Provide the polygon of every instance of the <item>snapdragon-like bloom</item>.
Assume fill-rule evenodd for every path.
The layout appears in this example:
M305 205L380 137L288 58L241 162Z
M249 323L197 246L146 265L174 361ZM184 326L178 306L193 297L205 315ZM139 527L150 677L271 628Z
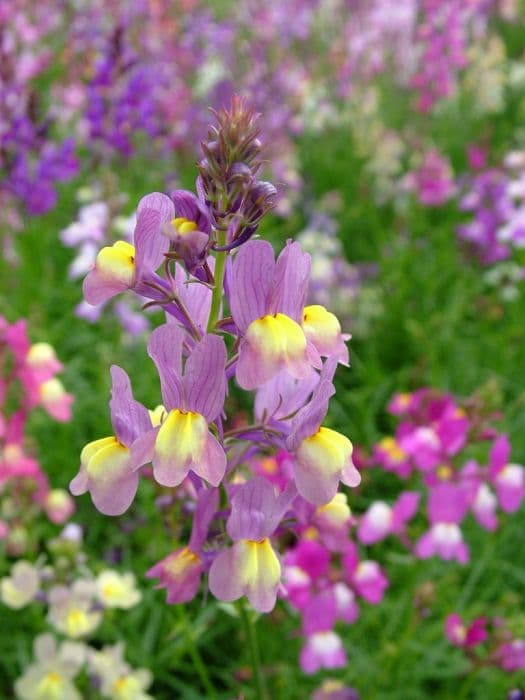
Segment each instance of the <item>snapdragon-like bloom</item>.
M300 410L292 420L290 434L287 440L287 448L294 454L294 477L299 493L308 501L316 505L323 505L334 499L340 480L352 487L359 485L361 478L352 461L352 445L349 439L334 430L321 426L327 411L329 398L336 392L331 381L337 364L337 356L332 356L324 365L318 384L314 390L310 401Z
M212 225L211 215L203 202L194 193L184 190L176 190L172 195L175 213L175 217L161 227L162 232L170 241L172 250L181 258L188 272L193 273L205 262L210 242L210 236Z
M289 507L295 495L295 489L290 486L280 495L276 495L273 486L261 477L256 477L237 489L231 499L231 512L227 522L227 531L234 543L232 547L224 550L214 559L209 576L209 586L213 594L221 600L232 601L246 595L253 607L261 612L268 612L273 609L281 579L281 565L278 557L272 546L270 538Z
M190 540L187 546L179 548L164 558L148 571L146 575L149 578L159 578L158 588L166 588L167 594L166 599L168 603L181 603L191 601L198 592L202 573L205 568L202 546L207 538L210 523L216 514L219 496L218 490L214 488L210 489L202 488L198 493Z
M313 674L322 668L326 668L330 669L344 667L347 662L346 654L340 636L331 630L326 631L320 631L309 636L301 652L300 659L301 669L308 674Z
M170 198L160 193L153 193L141 198L137 208L137 220L134 233L134 245L124 241L118 241L113 245L102 248L98 254L94 267L85 278L83 288L86 301L93 305L101 304L121 292L138 286L151 278L163 260L169 246L169 241L162 233L162 226L174 218L174 206Z
M137 452L134 446L138 437L151 430L151 422L147 409L133 398L129 377L124 370L115 365L111 367L112 383L112 397L110 403L111 419L115 435L96 440L87 444L82 451L80 459L81 463L79 472L70 483L70 490L75 496L89 491L94 504L105 515L120 515L129 507L135 496L138 485L138 472L132 468L137 460Z
M467 494L459 487L452 484L445 483L431 490L428 504L429 518L431 525L430 530L421 537L416 544L415 551L418 557L425 558L437 555L446 560L454 559L461 563L467 563L469 556L468 548L463 539L459 524L462 520L468 506Z
M11 571L11 576L0 579L0 598L4 604L13 609L17 610L24 607L33 600L40 587L40 576L37 568L28 562L22 560L15 563Z
M389 584L388 579L377 562L370 560L359 561L359 557L357 548L353 542L349 542L343 556L342 562L349 582L356 592L361 597L371 604L378 604L383 599L384 593Z
M93 581L79 579L69 587L62 585L57 585L50 589L48 596L49 605L48 620L56 629L71 638L75 639L83 637L94 631L102 621L102 612L94 608L93 604L96 591L96 587Z
M210 425L217 419L222 410L226 393L226 347L221 337L207 334L195 345L182 370L182 355L185 332L174 324L166 324L154 330L147 349L155 363L160 376L163 401L166 411L166 415L161 425L148 432L141 441L142 457L140 464L152 460L154 479L163 486L178 486L186 477L190 470L214 486L218 486L224 475L226 467L226 456L223 448L210 429Z
M509 463L511 448L507 435L501 435L495 441L491 449L490 458L489 473L502 509L506 512L516 512L520 507L522 502L525 497L525 470L523 466L517 464Z
M487 639L488 636L486 628L487 622L484 617L477 618L468 626L466 626L460 616L454 613L447 617L445 623L445 633L450 642L456 646L466 648L477 646Z
M372 544L381 540L389 534L399 534L403 530L406 523L409 520L416 514L419 503L420 495L414 492L404 492L399 498L395 504L391 507L387 504L381 501L374 502L361 518L358 529L358 537L361 542L365 544Z
M71 417L71 405L73 401L72 395L66 392L62 383L58 378L53 377L40 384L39 391L40 402L47 412L56 420L62 422L67 422Z
M53 636L49 634L44 634L37 637L34 644L35 662L26 668L25 673L15 682L15 691L20 700L34 700L42 698L46 700L82 700L82 696L73 683L74 678L82 666L85 658L85 647L81 644L65 640L58 648Z
M241 336L236 372L237 381L243 389L256 389L285 369L294 377L304 379L311 371L312 364L319 365L318 353L307 338L301 325L310 269L310 256L302 252L298 243L288 243L275 262L272 246L264 241L250 241L241 247L231 267L229 299L233 319Z
M106 608L128 609L134 606L140 601L142 596L140 592L136 587L136 581L134 575L128 572L122 574L113 570L104 570L98 576L96 580L96 590L95 594L100 603Z
M146 693L153 680L151 672L147 669L132 669L124 658L124 650L122 642L111 646L105 646L99 651L89 648L87 655L87 665L91 676L96 679L103 697L113 700L153 700L153 696Z
M348 365L348 349L345 341L349 340L351 336L347 334L342 333L341 326L336 316L321 305L317 304L306 306L303 311L303 316L302 325L306 338L314 345L320 356L328 357L336 355L342 364Z

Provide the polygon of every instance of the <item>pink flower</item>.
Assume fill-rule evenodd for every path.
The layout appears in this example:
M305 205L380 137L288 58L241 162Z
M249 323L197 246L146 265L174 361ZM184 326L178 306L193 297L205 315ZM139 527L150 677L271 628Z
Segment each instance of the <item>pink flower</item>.
M308 637L300 655L300 664L301 668L305 673L310 674L317 672L321 668L326 668L331 669L345 666L347 662L346 654L340 637L334 631L323 631L315 633Z
M464 624L460 616L456 614L451 614L446 618L445 625L445 633L450 642L456 646L463 648L467 648L477 646L487 639L488 634L486 628L486 618L482 617L476 618L467 628Z
M391 507L382 501L378 501L372 504L361 519L358 530L358 538L364 544L371 544L381 540L390 534L398 534L403 531L406 523L415 515L419 503L420 495L414 492L406 492L401 494L397 502Z

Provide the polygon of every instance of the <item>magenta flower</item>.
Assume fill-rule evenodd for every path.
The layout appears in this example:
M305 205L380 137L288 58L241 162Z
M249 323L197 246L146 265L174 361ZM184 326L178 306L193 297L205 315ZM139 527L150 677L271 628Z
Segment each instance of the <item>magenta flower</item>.
M429 496L428 511L431 528L417 542L415 546L416 555L424 559L436 555L446 560L454 559L461 563L467 563L469 556L468 548L463 539L459 524L462 520L468 507L468 495L461 487L448 483L444 483L431 490Z
M174 218L174 206L170 198L160 193L153 193L141 198L137 208L137 221L134 233L134 246L122 240L101 249L98 253L94 267L88 274L84 281L83 290L86 301L93 305L101 304L119 293L132 288L138 289L141 282L147 282L160 265L169 246L169 241L162 233L162 226Z
M170 604L187 602L193 599L197 593L200 585L201 575L205 568L202 547L208 535L209 526L216 514L219 497L218 489L207 489L202 488L199 492L197 499L197 503L193 519L191 536L188 546L183 547L176 550L161 560L146 573L146 578L159 578L158 588L166 588L167 592L166 602Z
M507 672L513 672L519 670L525 669L525 640L519 639L515 639L502 645L496 650L495 655L496 659L500 667Z
M382 501L378 501L372 504L362 517L358 529L358 538L364 544L372 544L381 540L390 534L398 534L403 531L406 523L416 514L420 498L420 494L415 492L406 492L401 494L396 503L391 507Z
M494 442L490 451L489 470L489 474L493 484L502 509L506 512L515 512L520 508L521 503L525 496L525 470L521 465L509 463L511 448L507 435L501 435Z
M288 243L275 262L272 246L264 241L249 241L240 248L231 268L229 291L229 299L233 319L242 337L240 343L236 374L239 385L245 389L254 389L269 381L283 369L301 380L309 375L312 365L319 366L319 356L313 345L308 343L305 333L301 325L310 269L310 256L302 252L298 243Z
M344 667L347 663L346 653L343 646L341 638L334 632L329 630L314 633L307 638L306 642L301 651L300 658L300 664L302 671L308 674L312 674L323 668L330 669Z
M378 604L383 599L384 593L389 584L388 579L377 562L370 560L359 561L357 548L353 542L349 542L343 557L342 563L347 575L348 581L357 593L368 602L372 604Z
M399 427L402 435L399 440L399 445L403 452L410 455L416 466L423 471L429 471L436 467L441 461L441 453L440 455L441 443L438 434L434 428L427 426L421 426L409 430L407 429L403 435L403 425Z
M81 463L79 472L70 483L70 489L73 495L80 495L89 490L94 505L105 515L120 515L129 507L135 496L138 485L138 472L133 469L136 458L137 438L152 428L148 410L133 398L129 377L124 370L114 364L111 368L112 384L112 397L110 402L111 420L115 435L90 442L83 449L80 457Z
M410 188L416 191L420 203L426 206L439 206L443 204L453 196L456 191L456 187L452 170L449 160L442 155L437 149L430 149L424 155L421 163L418 169L410 173L407 177L407 183Z
M486 627L486 618L482 617L476 618L467 628L464 624L460 616L456 614L451 614L446 618L445 625L445 633L450 642L456 646L463 648L467 648L477 646L487 639L488 635Z
M281 495L276 495L273 486L262 478L256 477L238 488L231 499L231 512L227 522L227 531L234 543L232 547L224 550L218 554L211 566L209 577L210 590L220 600L233 602L245 594L253 607L260 612L268 612L273 609L281 579L281 565L279 559L272 546L270 539L297 493L291 484Z

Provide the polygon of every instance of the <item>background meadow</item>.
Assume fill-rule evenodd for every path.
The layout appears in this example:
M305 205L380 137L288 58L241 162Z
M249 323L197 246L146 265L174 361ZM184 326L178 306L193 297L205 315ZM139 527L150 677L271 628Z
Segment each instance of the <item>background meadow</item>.
M2 114L0 118L0 314L10 323L26 318L30 340L51 343L63 365L61 381L74 398L71 421L56 423L40 407L29 415L26 450L35 455L54 488L68 489L84 445L109 432L109 365L118 363L132 376L136 398L151 408L157 403L158 380L146 350L147 333L117 314L112 303L92 322L78 314L83 276L95 259L84 241L68 247L62 234L89 201L110 202L111 216L130 217L144 193L194 187L199 142L211 117L208 106L219 107L237 92L261 112L261 141L267 143L265 177L278 187L281 201L257 231L280 251L288 238L299 239L314 259L328 256L313 287L350 333L350 368L339 367L328 425L349 436L362 459L363 483L347 497L356 518L377 500L393 503L402 489L396 475L371 465L373 447L399 423L386 409L393 395L429 387L471 402L511 441L513 464L525 464L525 235L525 131L525 8L518 2L399 1L347 2L306 1L257 3L41 2L17 0L0 12ZM461 527L471 553L466 565L434 557L422 560L395 538L360 548L383 566L390 583L378 605L362 604L356 622L336 625L349 659L343 667L306 674L297 662L304 642L297 613L285 600L256 623L262 667L270 698L351 697L313 694L327 678L353 688L362 699L517 698L525 685L523 669L510 670L473 660L444 635L445 618L455 612L469 622L480 616L504 619L514 639L525 639L523 512L499 513L499 528L485 531L468 514ZM152 672L152 698L255 698L246 634L235 608L205 593L186 605L170 605L144 573L188 535L187 525L157 505L154 483L143 478L136 501L124 515L112 519L97 512L88 496L77 498L71 520L83 527L83 551L94 573L108 567L133 572L143 599L130 610L111 609L90 639L94 648L124 640L128 663ZM19 610L0 605L0 698L15 698L14 684L32 660L34 637L51 629L43 605L35 602ZM0 574L6 577L17 559L36 561L62 529L43 516L32 523L17 549L5 533L0 558ZM512 208L485 194L472 205L464 197L482 187L475 179L488 171L497 171ZM76 164L39 170L47 148L71 139ZM84 698L144 696L99 695L84 671L77 684ZM415 539L426 529L423 506L409 530ZM52 184L56 196L31 197L42 180ZM118 237L107 221L96 249ZM487 463L488 442L465 453ZM5 482L0 505L3 520L12 505ZM463 235L459 229L476 220L488 228ZM71 266L81 253L85 272L72 278ZM145 314L152 327L162 322L161 312ZM234 394L228 401L243 412L243 398ZM25 120L35 127L32 137L19 126Z

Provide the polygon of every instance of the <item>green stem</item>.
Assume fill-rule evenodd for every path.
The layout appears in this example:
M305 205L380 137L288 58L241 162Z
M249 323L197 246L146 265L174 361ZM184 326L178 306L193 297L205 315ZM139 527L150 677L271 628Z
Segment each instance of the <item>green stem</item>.
M198 676L206 692L206 697L211 700L215 700L217 697L215 689L212 683L205 664L200 653L192 632L189 626L185 610L183 605L178 605L179 616L183 625L185 637L188 645L188 650L191 657Z
M256 700L266 700L266 694L263 679L255 625L246 606L245 600L242 597L239 601L238 606L245 630L245 632L250 650L252 665L254 692Z
M223 291L224 276L227 252L217 252L215 259L215 271L214 269L215 284L213 290L207 329L208 334L213 332L218 319ZM222 231L218 231L218 243L220 247L226 243L226 233Z

